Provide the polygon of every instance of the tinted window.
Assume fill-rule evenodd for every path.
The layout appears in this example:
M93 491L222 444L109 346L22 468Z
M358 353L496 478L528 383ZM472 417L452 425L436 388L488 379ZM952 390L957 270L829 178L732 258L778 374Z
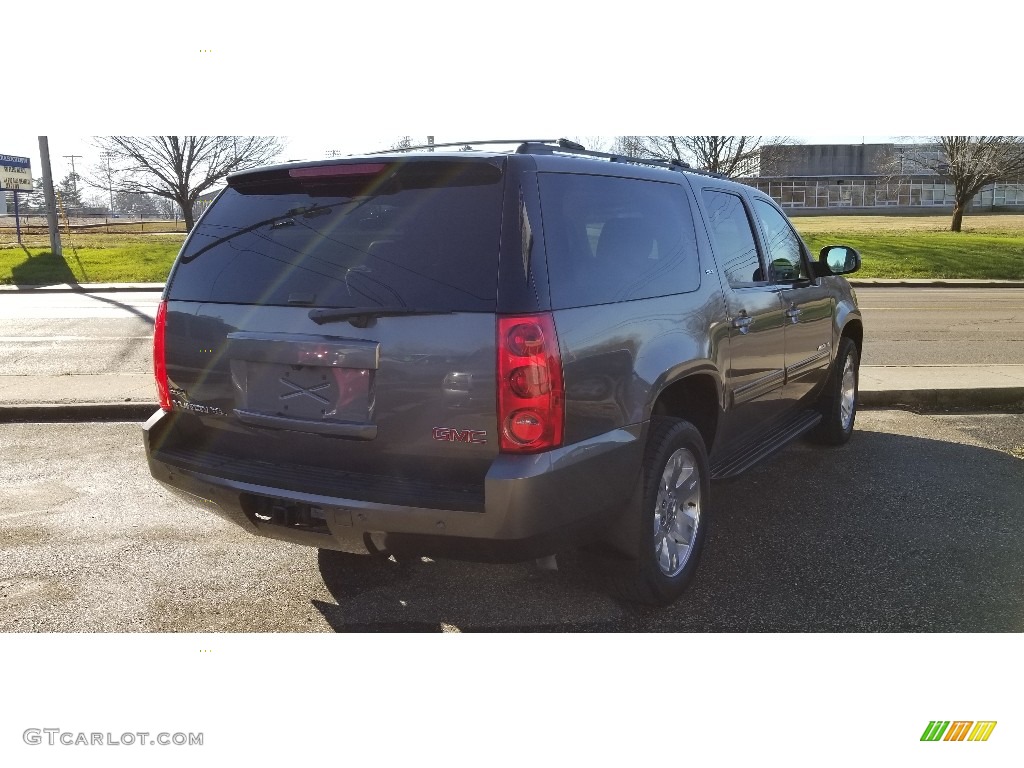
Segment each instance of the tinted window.
M762 200L754 199L754 207L765 231L768 258L773 281L791 281L808 277L804 264L799 238L784 216L773 206Z
M407 307L430 310L491 311L495 310L502 191L501 170L487 162L418 162L365 165L366 173L354 172L341 177L314 176L293 179L281 171L236 180L202 218L173 271L169 296L175 299L229 303L284 305L294 303L333 307Z
M545 241L547 252L552 303L557 309L669 295L694 290L699 286L699 268L692 219L685 191L675 184L609 177L544 173L539 175Z
M702 198L708 213L709 233L719 266L723 271L730 285L739 286L765 281L750 220L740 196L732 194L706 189L702 193Z

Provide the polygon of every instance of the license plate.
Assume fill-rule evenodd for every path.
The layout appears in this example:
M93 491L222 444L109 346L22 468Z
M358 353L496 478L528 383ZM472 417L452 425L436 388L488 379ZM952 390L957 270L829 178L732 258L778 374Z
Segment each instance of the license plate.
M372 372L367 369L250 362L246 364L245 406L247 410L296 419L365 422L369 420L372 406Z

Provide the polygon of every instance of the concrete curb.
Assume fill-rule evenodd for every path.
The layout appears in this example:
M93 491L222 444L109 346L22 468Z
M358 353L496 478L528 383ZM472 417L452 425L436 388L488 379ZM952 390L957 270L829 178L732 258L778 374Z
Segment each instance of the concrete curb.
M869 407L888 407L901 405L956 408L987 407L1005 405L1016 405L1024 402L1024 387L981 387L968 389L907 390L890 390L862 391L858 393L859 405Z
M132 421L145 422L159 409L156 403L130 402L132 403L57 403L10 405L0 405L0 423L29 422L47 423L60 422L115 422Z

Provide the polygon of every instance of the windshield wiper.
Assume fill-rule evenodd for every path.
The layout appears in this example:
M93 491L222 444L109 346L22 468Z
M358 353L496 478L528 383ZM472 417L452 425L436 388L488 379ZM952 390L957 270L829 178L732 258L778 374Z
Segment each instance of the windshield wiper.
M308 206L292 208L278 215L264 219L253 224L216 239L200 248L193 253L182 257L182 262L187 263L192 261L213 248L237 237L269 224L274 229L285 226L291 226L295 225L294 217L299 216L306 218L313 218L330 212L335 206L323 206L319 204ZM348 205L344 203L339 205Z
M312 309L308 314L309 318L316 323L322 325L328 323L347 320L354 326L360 328L365 328L371 319L386 316L429 315L452 314L451 310L425 310L406 307L354 307L352 308L342 308Z

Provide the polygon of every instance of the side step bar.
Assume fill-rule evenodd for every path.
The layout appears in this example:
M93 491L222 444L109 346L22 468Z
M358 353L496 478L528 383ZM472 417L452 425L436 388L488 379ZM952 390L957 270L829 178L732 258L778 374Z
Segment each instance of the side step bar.
M737 451L718 460L711 466L711 475L713 480L733 478L779 450L804 433L816 426L821 421L822 415L815 411L806 410L798 412L765 433L760 433L756 441L746 444Z

